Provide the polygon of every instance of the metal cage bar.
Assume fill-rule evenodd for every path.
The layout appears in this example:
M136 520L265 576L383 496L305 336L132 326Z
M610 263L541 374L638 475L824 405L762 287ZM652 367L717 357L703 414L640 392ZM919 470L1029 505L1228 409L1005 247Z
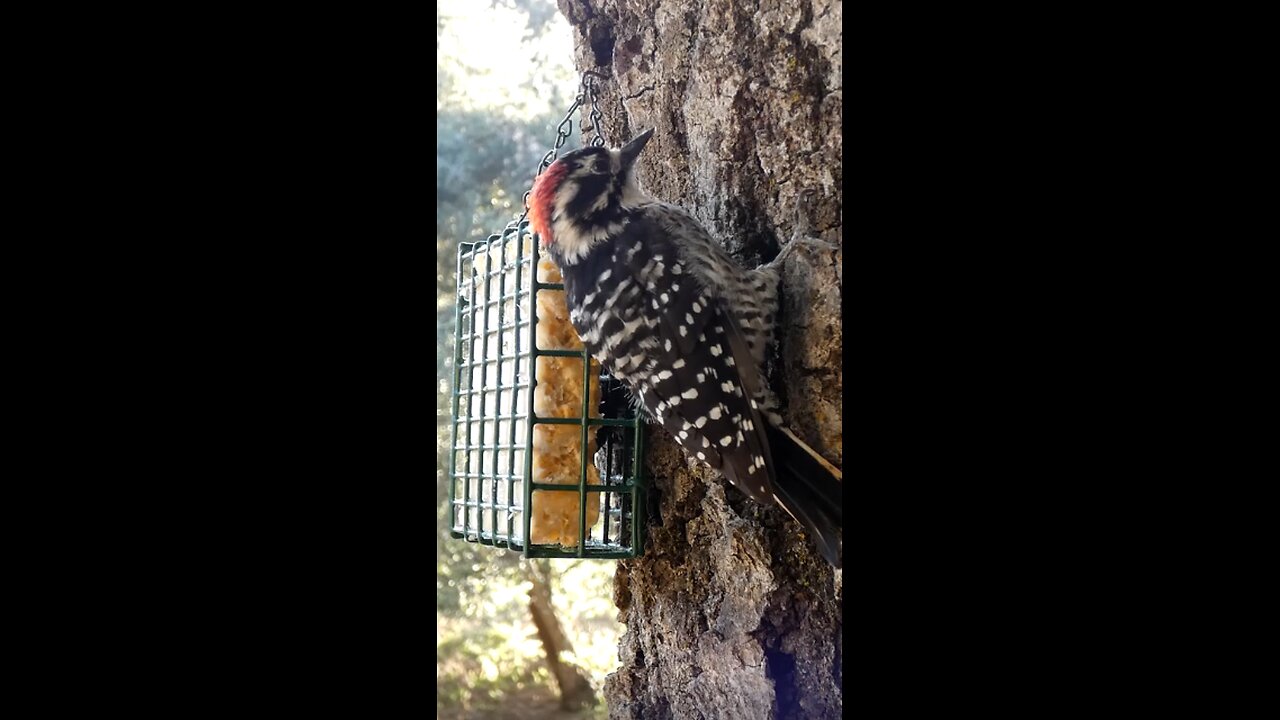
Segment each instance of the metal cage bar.
M506 304L502 300L505 291L507 239L503 238L499 243L500 259L498 271L498 297L497 301L498 321L495 372L498 386L495 390L495 409L500 412L502 397L501 385L503 376L502 371L502 354L504 317ZM502 458L502 451L494 449L492 453L493 457L492 478L489 486L492 505L490 509L490 529L492 536L492 545L498 542L498 521L497 516L499 463ZM494 446L500 444L500 435L502 427L502 421L493 418L494 428ZM491 236L489 246L493 245ZM508 454L514 451L508 450Z
M515 230L508 234L513 235L516 243L515 262L515 277L516 289L513 300L514 327L512 331L515 368L513 385L510 389L511 395L510 419L508 420L510 431L509 443L513 446L508 455L507 500L509 506L513 504L515 488L515 463L516 419L520 392L519 387L526 387L528 393L532 394L532 382L522 384L519 377L520 361L520 328L521 324L519 299L521 295L521 289L524 236L518 222ZM514 513L508 510L507 515L507 542L509 548L514 530ZM524 454L531 454L532 450L531 444L524 448ZM532 366L529 370L531 379L534 373ZM500 342L499 353L500 358L502 349ZM506 249L504 245L503 253L505 259ZM524 506L526 515L528 506Z
M537 342L537 294L541 289L542 284L539 280L537 270L540 257L540 251L538 239L535 234L531 240L530 287L529 317L530 325L530 383L527 412L527 438L524 469L523 506L526 510L522 515L523 527L523 556L529 559L532 542L531 534L533 481L532 468L534 437L534 429L539 420L535 410L535 397L537 390L537 362L540 352Z
M578 538L577 549L580 558L585 556L587 533L586 521L587 511L587 496L586 489L588 476L587 472L589 439L590 396L591 365L589 351L584 347L581 353L582 361L583 393L581 410L580 477L578 486L579 508ZM607 515L603 520L606 525L608 521Z
M479 394L479 441L477 463L479 470L483 475L485 464L485 452L483 448L485 441L488 418L485 417L485 407L488 363L482 362L478 364L480 369ZM484 295L486 302L481 303L479 307L481 331L473 336L473 342L479 342L482 358L487 352L487 333L490 302L488 302L491 276L490 271L482 273L477 272L473 285L473 295L482 275L484 283ZM484 512L477 506L476 517L476 534L478 542L487 544L484 537ZM476 495L483 499L484 487L483 481L477 481ZM473 270L475 257L473 252ZM487 241L484 246L489 249ZM473 331L475 322L473 318Z
M459 419L461 417L460 398L462 362L461 329L461 311L462 301L461 297L455 297L455 309L454 328L455 332L452 433L450 439L450 464L448 517L451 534L455 525L457 477L457 446ZM455 280L461 286L463 251L471 251L472 243L460 243L456 260ZM463 507L462 514L466 515L466 508ZM468 418L470 415L470 409L468 404Z

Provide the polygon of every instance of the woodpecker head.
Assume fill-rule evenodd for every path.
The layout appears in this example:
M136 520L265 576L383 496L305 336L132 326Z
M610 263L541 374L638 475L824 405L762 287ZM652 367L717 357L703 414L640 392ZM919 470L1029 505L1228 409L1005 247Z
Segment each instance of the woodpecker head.
M634 165L639 153L655 132L651 128L621 148L585 147L566 153L537 178L530 196L529 219L542 244L560 265L573 264L585 257L594 245L621 231L627 221L624 211L647 199L639 189L634 176Z

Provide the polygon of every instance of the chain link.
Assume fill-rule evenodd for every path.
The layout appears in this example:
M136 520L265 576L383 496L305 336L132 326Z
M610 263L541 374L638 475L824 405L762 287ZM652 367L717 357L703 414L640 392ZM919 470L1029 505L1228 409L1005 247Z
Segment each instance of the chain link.
M592 131L594 132L595 136L591 143L593 146L600 147L605 145L605 140L600 126L602 117L602 113L598 105L598 96L594 89L593 76L596 74L586 70L584 83L590 99L591 107L590 118Z

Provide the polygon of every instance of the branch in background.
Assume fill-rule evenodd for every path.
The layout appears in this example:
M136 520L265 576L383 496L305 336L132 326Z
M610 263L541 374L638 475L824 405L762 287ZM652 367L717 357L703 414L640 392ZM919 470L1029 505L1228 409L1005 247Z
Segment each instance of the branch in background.
M573 651L571 642L565 633L553 607L551 586L552 572L549 561L543 559L528 561L522 564L525 577L531 582L529 609L539 638L543 646L549 668L559 687L561 709L576 710L597 705L597 698L586 673L576 665L561 658L561 653Z

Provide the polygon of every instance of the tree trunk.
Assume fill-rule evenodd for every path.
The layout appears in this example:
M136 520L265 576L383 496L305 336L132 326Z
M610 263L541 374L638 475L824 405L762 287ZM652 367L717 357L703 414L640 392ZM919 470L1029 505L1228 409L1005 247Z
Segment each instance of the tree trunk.
M582 669L562 658L560 654L572 651L572 643L564 632L552 605L551 574L549 563L545 560L531 560L527 566L525 576L532 584L529 607L534 624L545 653L550 671L557 683L560 693L560 707L566 710L575 710L595 705L597 701L588 677Z
M650 195L687 207L746 267L774 257L781 244L803 233L839 246L842 240L841 7L840 0L558 0L576 32L576 67L609 76L600 85L603 135L613 147L652 127L657 131L639 158L638 178ZM842 605L840 580L784 512L749 501L714 472L693 465L663 429L651 424L645 463L660 499L644 557L619 564L614 598L627 629L620 648L621 667L607 680L605 692L611 718L840 718L842 706ZM841 465L841 252L803 247L794 252L784 267L779 369L770 378L786 407L783 415L794 432L834 463Z

